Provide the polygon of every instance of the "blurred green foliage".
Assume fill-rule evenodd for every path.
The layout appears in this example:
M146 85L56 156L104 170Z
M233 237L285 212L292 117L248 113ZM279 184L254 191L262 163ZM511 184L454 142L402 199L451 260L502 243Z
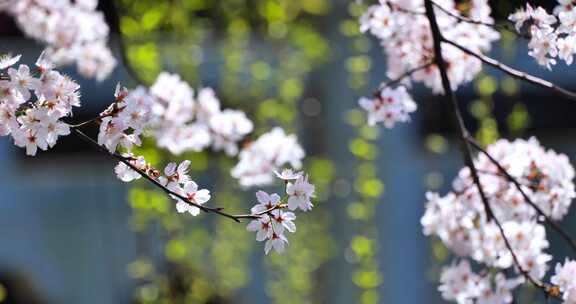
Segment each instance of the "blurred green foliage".
M271 303L323 303L322 269L338 252L330 234L333 218L326 205L336 196L347 199L345 210L352 233L343 254L351 265L350 282L356 289L355 302L365 304L380 303L379 287L387 280L380 271L378 256L380 248L375 215L386 187L375 169L381 150L377 143L380 136L379 128L367 127L362 111L349 110L342 119L356 131L347 146L355 169L343 179L334 179L339 169L333 161L319 155L309 155L305 168L317 186L316 208L312 214L301 214L298 219L298 232L290 236L290 247L286 254L263 257L261 246L243 226L226 219L203 215L193 218L175 214L172 200L142 182L130 190L129 201L134 211L131 227L141 233L140 244L141 257L127 267L128 274L140 282L134 296L137 303L220 303L250 301L250 297L242 298L242 291L254 281L266 282L265 293ZM290 132L298 132L300 103L307 98L307 77L312 71L334 59L333 48L322 30L323 21L332 13L333 2L329 0L174 0L166 1L144 0L120 0L120 26L128 62L143 84L151 84L159 73L165 70L179 74L194 87L213 85L224 106L241 108L255 121L255 137L275 125L281 126ZM170 161L191 160L192 175L203 184L215 184L212 203L234 211L247 210L254 202L252 191L240 190L228 174L235 161L222 155L208 152L187 154L176 157L154 147L153 143L148 142L137 152L159 167ZM511 78L498 79L484 73L474 84L478 97L466 110L479 122L476 137L485 145L497 140L501 131L493 114L495 94L505 94L514 103L505 121L509 135L520 136L531 120L519 96L519 84ZM347 85L361 95L367 94L373 62L369 54L374 42L358 30L358 18L367 7L359 1L350 1L347 6L348 18L339 21L337 30L348 42L345 47L352 55L338 62L348 73ZM428 134L423 142L424 147L436 156L447 153L455 144L440 134ZM437 263L429 272L436 282L440 264L448 260L450 253L437 239L431 245L432 256ZM433 170L423 178L428 189L440 189L448 178ZM502 45L506 55L514 53L514 36L504 33ZM496 11L507 11L507 4L502 2Z
M121 0L119 6L121 17L120 26L127 60L136 76L149 86L163 70L179 74L194 87L201 87L206 79L214 86L224 107L237 107L245 111L255 122L254 138L277 124L290 132L297 132L298 104L306 93L306 78L312 70L331 59L329 43L318 29L319 21L331 11L329 0L181 0L165 1L143 0ZM138 303L221 303L241 301L241 290L265 269L266 294L273 303L314 303L320 301L320 283L316 278L319 270L334 254L334 244L330 235L331 215L321 207L330 199L330 188L335 172L333 162L325 158L308 155L305 168L318 188L313 217L303 213L298 219L298 232L290 236L290 248L286 254L262 257L262 244L255 242L253 234L245 231L245 224L237 224L228 219L202 215L195 219L175 213L172 201L142 182L130 190L129 201L134 210L131 227L141 234L141 257L128 266L128 273L140 282L134 296ZM236 161L211 152L189 153L176 157L154 147L153 143L145 143L138 152L160 167L170 161L191 159L191 174L203 184L214 184L211 203L235 211L249 210L255 199L252 192L240 189L228 173Z

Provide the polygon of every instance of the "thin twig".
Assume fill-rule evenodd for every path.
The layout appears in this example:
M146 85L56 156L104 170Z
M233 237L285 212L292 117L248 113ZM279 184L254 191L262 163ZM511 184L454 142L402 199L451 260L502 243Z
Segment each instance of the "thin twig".
M493 220L498 228L501 235L504 241L506 246L512 257L515 265L519 272L531 283L536 287L540 289L547 295L549 294L549 289L552 288L544 283L538 281L531 276L530 273L521 266L518 258L512 247L511 243L506 235L503 227L499 220L494 215Z
M223 208L215 207L207 207L191 201L185 197L164 187L161 183L138 168L129 161L130 160L116 153L111 153L104 147L100 145L86 134L76 128L72 127L71 131L76 135L100 151L111 156L126 165L153 184L168 194L177 198L192 206L196 207L205 212L210 213L214 213L231 219L239 223L241 219L257 219L266 214L276 209L283 208L283 204L276 205L271 208L260 213L252 214L243 214L235 215L223 212Z
M391 2L392 1L387 1L385 2L391 10L396 10L401 12L410 14L415 15L425 15L425 12L416 11L410 10L399 5Z
M378 90L373 93L373 95L378 96L380 95L380 91L381 91L385 88L392 86L400 82L404 79L410 76L416 72L420 71L434 65L433 61L428 63L418 66L407 71L395 78L383 83L379 86Z
M455 47L459 49L465 53L478 59L487 64L508 74L513 77L527 82L553 91L557 94L572 100L576 100L576 93L569 90L563 88L549 81L540 78L515 69L481 53L477 53L455 42L442 37L442 41Z
M522 187L521 183L515 178L490 154L477 142L471 137L468 137L467 140L473 147L483 154L497 167L501 174L509 180L516 188L521 194L525 202L529 204L538 214L540 216L544 217L546 223L553 229L560 234L563 239L567 242L574 252L576 252L576 243L569 234L565 231L552 219L537 205L535 204L527 194Z
M100 115L98 116L83 122L76 124L70 124L68 125L72 128L78 128L89 124L95 122L97 122L102 119L106 117L112 116L111 112L110 114Z
M478 173L472 159L471 146L467 139L469 135L463 121L456 97L451 87L442 53L442 45L443 38L437 23L432 0L425 0L424 3L426 11L426 15L429 21L433 38L434 48L434 57L440 72L444 93L451 102L452 109L456 117L462 143L461 150L466 164L470 170L471 174L480 194L482 202L484 206L488 222L492 219L497 226L508 250L512 257L515 265L520 273L529 281L547 294L554 295L551 291L551 287L537 281L521 266L517 257L509 241L499 220L495 217L486 197L482 186L479 180Z

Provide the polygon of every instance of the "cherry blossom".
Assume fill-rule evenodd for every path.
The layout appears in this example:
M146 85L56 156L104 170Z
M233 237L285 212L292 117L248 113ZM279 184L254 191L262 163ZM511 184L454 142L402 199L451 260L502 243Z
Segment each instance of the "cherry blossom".
M470 304L475 303L492 304L513 303L512 290L524 282L523 277L515 278L507 278L502 272L498 272L492 275L491 274L479 275L473 271L469 261L464 259L457 263L443 269L440 280L441 284L438 288L444 299L456 302L460 304Z
M559 287L562 293L562 297L565 303L571 304L576 303L576 261L566 259L564 264L558 263L555 269L555 274L551 278L551 283Z
M405 87L401 86L394 89L390 88L384 88L374 99L362 98L359 101L360 106L368 112L368 125L374 125L379 122L383 122L386 128L392 128L398 122L405 122L410 120L409 113L416 111L417 106L408 93Z
M61 119L72 115L72 108L79 106L79 85L69 78L52 69L47 65L39 69L39 75L35 77L28 65L20 64L17 69L11 67L21 58L17 56L4 56L1 72L5 69L8 80L0 80L0 135L4 136L11 135L15 145L26 149L26 154L32 156L36 154L38 149L45 150L55 146L59 137L70 134L70 128Z
M247 226L247 230L252 232L256 232L256 241L264 241L272 236L272 225L270 216L265 214L256 220L252 220Z
M6 54L1 56L0 57L0 70L2 70L13 65L19 61L22 55L12 56L8 54Z
M288 244L288 241L286 237L282 234L277 233L273 231L271 235L268 239L265 244L265 253L267 254L269 253L271 249L273 249L279 253L280 253L284 252L286 244Z
M515 267L515 261L502 236L500 229L494 222L487 219L483 203L467 167L460 171L453 183L453 191L444 196L433 193L427 193L426 211L421 220L425 235L437 235L447 247L460 257L468 257L486 266L504 270ZM530 199L535 204L549 217L554 220L561 220L567 213L572 201L576 195L574 189L574 170L566 156L543 148L534 137L528 140L519 139L512 142L502 139L487 147L487 152L501 164L513 178L520 182L522 189ZM542 280L548 269L548 263L553 257L545 252L549 245L544 227L540 222L540 218L532 206L528 204L515 186L504 177L490 159L481 153L474 161L479 174L481 184L495 217L499 220L505 236L508 240L520 266L533 278ZM454 299L460 301L454 296L446 296L446 299Z
M240 185L247 187L258 185L263 185L271 183L274 177L274 171L287 164L295 168L301 167L301 161L304 156L304 151L299 144L295 135L286 135L283 129L276 127L269 132L262 135L255 141L251 143L239 153L239 161L235 167L231 171L232 176L239 179Z
M203 189L198 190L198 185L193 181L188 181L183 184L181 192L188 200L192 202L200 205L206 203L211 197L209 190ZM178 200L176 207L178 212L181 213L187 212L196 217L200 212L199 208L181 200Z
M308 176L300 176L295 182L291 182L287 184L286 191L289 197L288 202L288 207L290 210L294 210L298 208L304 211L309 211L312 207L311 198L314 198L315 186L308 182Z
M257 191L256 195L258 202L255 206L251 208L251 212L254 214L266 211L271 209L279 204L281 200L281 197L277 194L276 193L272 194L271 195L263 191Z
M371 6L360 19L360 31L369 33L378 38L385 52L388 61L387 77L395 79L411 70L430 63L432 56L432 39L428 19L422 14L414 14L414 12L424 12L423 1L381 0L379 4ZM490 50L491 43L499 39L499 34L491 28L476 24L461 22L455 18L437 9L437 18L443 34L449 39L464 45L477 52L485 52ZM454 89L472 80L481 70L481 65L478 59L466 55L460 51L449 45L444 45L444 56L448 66L448 73ZM443 92L437 66L430 66L415 73L403 80L409 85L410 80L423 83L437 93ZM469 14L474 20L489 23L494 21L490 16L491 10L486 0L476 0L471 2ZM456 7L456 1L447 0L438 2L445 9L456 15L462 15Z
M45 58L57 64L76 63L79 72L84 76L101 80L107 77L115 67L116 63L111 51L106 45L108 39L109 29L102 13L96 10L97 1L73 1L69 0L51 1L9 0L0 4L0 12L4 11L13 16L19 26L26 35L47 44Z
M409 114L418 108L407 92L406 86L410 86L412 82L419 82L432 89L435 94L443 92L438 66L432 64L433 52L433 43L429 22L424 14L416 13L424 11L424 1L380 0L380 3L369 7L360 19L360 30L371 34L379 39L387 58L387 75L392 81L401 85L393 88L390 84L384 84L374 98L362 97L359 101L360 106L368 112L368 121L371 126L382 121L387 128L391 128L398 122L405 122L409 120ZM467 22L462 22L453 16L437 8L436 14L442 33L447 39L466 46L471 50L480 53L489 51L493 42L499 39L499 33L489 27ZM479 59L464 53L451 45L445 44L443 48L443 57L447 64L447 72L454 90L470 81L481 71L482 65ZM494 21L490 15L491 11L487 0L473 0L468 15L475 21L489 23ZM447 0L436 3L455 16L463 15L457 8L457 1Z
M509 16L509 20L515 23L516 30L522 32L526 29L530 36L530 40L528 44L529 51L529 55L535 58L539 64L549 69L556 64L556 58L563 60L568 65L572 64L575 51L574 47L576 36L576 9L571 1L567 0L559 0L558 5L550 15L542 6L534 8L526 3L526 8L522 8Z
M279 253L283 252L288 242L285 232L296 233L296 213L284 210L287 208L293 211L299 207L303 211L309 211L312 207L310 200L313 196L315 186L309 183L307 176L302 173L297 173L298 177L295 183L289 182L295 174L292 169L284 169L282 174L277 174L278 179L282 181L288 196L283 198L275 193L270 194L261 190L256 192L257 203L251 209L251 214L254 218L247 226L248 231L256 232L256 241L266 241L264 250L267 255L272 248ZM291 179L285 179L286 176Z
M286 168L281 171L282 172L274 171L275 176L285 181L295 180L301 177L302 176L302 172L298 172L288 168Z
M11 88L19 92L22 96L23 100L27 100L31 97L30 90L36 90L39 86L39 80L31 76L29 66L22 64L16 69L10 68L6 71L10 77L10 84Z

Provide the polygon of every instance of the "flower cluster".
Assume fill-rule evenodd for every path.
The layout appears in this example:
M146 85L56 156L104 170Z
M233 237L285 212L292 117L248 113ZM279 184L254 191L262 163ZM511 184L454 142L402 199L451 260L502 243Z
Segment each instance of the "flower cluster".
M69 126L59 119L72 115L72 108L80 105L79 96L79 85L72 80L56 71L41 56L37 62L38 73L33 73L28 65L20 64L17 68L11 67L18 62L20 57L3 56L0 60L0 136L11 135L16 146L26 148L26 154L32 156L36 154L38 149L44 150L55 145L59 136L70 134Z
M195 99L193 89L177 75L162 72L149 90L139 87L131 91L119 86L115 95L116 99L109 108L99 115L102 119L99 136L99 143L106 146L113 153L119 144L130 151L131 146L140 144L140 136L145 128L151 131L159 147L165 148L174 154L180 154L187 151L201 151L209 147L216 151L223 150L230 156L238 154L238 142L253 130L253 124L242 111L229 109L221 110L219 101L211 88L202 88Z
M429 24L427 17L423 14L424 10L423 1L387 0L381 0L379 4L371 6L360 19L360 28L362 32L369 32L379 39L387 57L387 76L392 79L397 78L414 69L431 63L433 56L433 41ZM463 45L476 52L484 52L490 50L491 43L499 38L499 34L489 27L460 21L456 18L436 8L437 21L444 36L448 39ZM454 89L471 80L481 69L481 62L477 59L467 55L450 45L443 44L443 56L447 64L447 71ZM439 71L436 66L432 65L426 68L411 74L411 80L423 83L437 93L443 92ZM490 16L491 10L486 0L473 0L467 16L474 20L484 22L494 22ZM458 16L463 15L457 8L456 1L450 0L437 2L445 9ZM409 79L405 79L406 83L410 83Z
M28 155L35 155L38 148L44 150L55 145L59 136L68 135L72 128L87 140L106 149L110 154L121 160L113 170L120 180L128 182L144 177L163 189L176 201L176 210L180 213L188 213L195 216L202 210L216 212L234 219L243 217L224 213L218 208L210 208L201 206L211 199L210 191L199 187L188 175L189 162L169 163L161 173L142 157L132 154L132 146L141 144L141 136L149 129L160 143L175 132L191 128L190 135L194 137L199 129L204 129L207 138L201 148L211 146L215 150L223 150L229 155L238 154L238 142L252 130L253 126L242 111L220 109L220 103L211 89L202 89L194 101L191 88L177 76L163 73L150 89L139 87L131 91L118 85L111 105L97 117L77 125L68 125L61 119L72 115L72 108L80 105L79 85L54 70L44 54L36 61L37 72L32 72L27 65L14 66L21 56L0 56L0 136L11 135L17 146L25 147ZM231 172L243 181L244 186L272 182L273 174L285 181L286 202L282 202L277 194L269 195L261 191L257 194L259 204L252 208L251 218L258 218L249 225L249 229L256 231L258 240L267 240L265 248L267 254L272 248L281 253L287 241L283 231L295 232L295 215L292 211L299 209L305 211L311 210L315 189L304 173L287 170L277 174L274 170L287 163L299 168L304 154L294 135L286 135L280 127L263 135L251 145L240 152L240 162ZM90 123L99 123L99 129L97 143L85 135L78 129ZM184 137L171 138L173 144L192 139ZM198 142L185 148L194 150Z
M152 113L152 122L155 136L160 147L164 147L174 154L178 154L188 151L201 151L211 146L214 151L224 150L228 156L234 156L239 152L237 143L253 130L253 124L242 111L229 109L221 110L220 103L213 90L209 88L200 89L195 99L193 90L177 75L161 73L154 84L150 89L150 94L153 98Z
M554 276L551 277L551 283L558 286L563 295L563 300L568 304L572 304L576 303L576 261L566 259L564 264L557 264L556 267Z
M530 35L529 50L529 55L535 58L537 62L551 70L551 66L556 64L556 58L564 61L568 65L572 64L576 48L576 8L572 5L572 1L564 0L558 0L558 5L554 10L553 14L549 14L544 8L540 7L533 8L530 4L527 4L525 9L520 9L513 14L509 16L509 20L515 23L517 31L522 32L526 32Z
M178 154L188 151L200 151L210 147L215 151L223 150L229 156L239 155L239 162L232 170L231 175L240 180L242 186L264 185L273 181L273 172L287 163L296 168L300 167L304 152L295 135L286 135L281 127L264 134L255 141L246 145L241 151L238 146L240 141L253 130L253 124L242 111L230 109L221 110L220 103L211 88L202 88L194 99L194 91L178 76L162 72L153 86L149 90L139 87L131 91L118 85L114 102L98 116L101 122L98 137L98 143L108 148L112 154L120 147L127 153L131 153L132 146L141 144L140 137L146 129L156 140L159 147L164 147L174 154Z
M463 168L453 183L453 191L442 197L435 193L428 193L425 213L421 220L426 235L435 235L441 239L446 246L459 256L468 257L489 267L500 269L507 269L514 266L513 257L507 247L499 229L495 222L488 219L479 193L468 168ZM572 200L576 196L573 182L574 170L566 156L541 147L536 139L510 141L500 140L486 149L521 185L523 192L551 219L560 221L567 213ZM499 220L522 269L528 272L531 277L538 279L543 278L548 268L547 262L552 258L543 251L549 246L545 230L535 209L527 203L520 192L485 155L481 153L474 162L479 174L480 181L495 217Z
M239 153L239 162L231 171L232 176L238 179L241 185L245 187L268 184L272 182L274 177L272 173L287 164L295 168L301 168L301 161L305 154L303 149L299 144L295 135L286 135L283 129L276 127L269 132L262 135L255 141L251 143Z
M371 99L362 97L359 101L360 106L366 110L368 114L368 125L374 125L379 122L383 122L386 128L392 128L398 122L406 122L410 120L409 113L414 112L418 107L406 90L405 86L401 86L396 88L385 88L380 91L378 95Z
M299 209L303 211L309 211L312 207L311 198L314 198L315 186L308 182L308 177L301 172L295 172L289 169L285 169L281 173L275 172L276 176L285 182L287 198L285 202L277 193L269 194L263 191L257 191L256 196L258 202L255 206L251 208L251 212L257 219L251 221L247 227L248 231L256 232L256 241L266 241L265 246L265 253L268 254L272 248L279 253L283 252L288 241L284 233L286 231L293 233L297 230L294 221L296 217L293 211ZM291 211L285 211L286 208Z
M116 65L116 61L107 45L109 30L102 13L96 10L98 0L63 0L45 1L23 0L8 0L0 3L0 12L5 11L14 17L22 30L26 35L43 42L47 44L46 55L51 61L60 64L65 64L75 62L78 69L82 75L100 80L106 78Z
M440 280L441 282L439 289L444 299L456 302L460 304L469 304L473 303L492 304L513 303L512 290L516 287L524 282L522 277L508 280L502 272L498 272L494 275L488 274L481 275L474 273L468 260L464 260L443 269Z
M115 153L119 146L123 147L130 153L133 145L140 146L141 142L140 136L148 124L150 117L151 99L146 92L144 88L140 87L132 91L129 91L118 84L115 95L115 101L103 112L100 115L101 120L98 137L98 144L105 146L111 153Z
M204 204L211 198L210 191L205 189L198 189L198 185L192 180L188 174L188 169L191 161L186 160L177 165L176 163L170 163L165 167L163 175L149 164L145 160L143 156L134 157L132 154L125 154L124 157L134 168L138 169L141 173L137 172L123 162L119 163L114 170L120 180L127 182L140 178L143 173L149 177L157 181L165 188L187 200L186 202L176 195L170 194L171 197L176 200L176 208L179 213L188 213L196 217L200 212L198 205Z

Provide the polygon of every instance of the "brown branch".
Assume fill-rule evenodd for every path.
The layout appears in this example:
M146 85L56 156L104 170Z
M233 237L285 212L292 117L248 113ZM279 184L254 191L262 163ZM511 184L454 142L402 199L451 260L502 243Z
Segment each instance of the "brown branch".
M483 154L497 167L501 174L511 182L521 194L525 202L531 206L538 214L540 216L544 217L546 223L562 237L568 244L575 253L576 251L576 243L572 237L565 231L552 219L537 205L534 203L524 190L521 183L515 178L490 154L477 142L471 137L468 137L467 140L473 147Z
M573 92L567 89L565 89L549 81L540 78L515 69L481 53L477 53L455 42L442 37L442 41L455 47L459 49L463 52L478 59L487 64L491 66L504 72L513 77L527 82L547 89L551 90L558 95L565 97L572 100L576 100L576 92Z
M495 216L487 199L482 186L479 180L478 173L472 159L471 145L467 140L470 136L464 124L455 94L452 90L446 69L446 64L443 58L442 49L442 42L444 39L437 23L432 0L424 0L424 4L426 11L426 15L429 21L434 43L434 57L440 72L444 93L451 103L454 114L456 118L461 140L461 150L466 164L470 170L474 181L478 189L487 217L487 221L493 220L497 226L508 250L512 257L515 265L520 273L535 286L540 289L548 295L555 296L556 294L552 292L553 287L539 282L530 276L529 272L524 269L520 264L518 259L508 239L500 222Z
M83 140L100 151L111 156L129 167L150 182L168 194L177 198L192 206L196 207L205 212L217 214L231 219L237 222L241 222L240 219L258 219L263 215L271 212L277 209L284 208L285 204L279 204L271 208L260 213L252 214L242 214L236 215L227 213L223 211L223 208L217 207L209 207L193 202L181 195L168 189L158 181L141 170L131 163L128 158L116 153L111 153L104 147L100 145L86 134L76 128L71 127L72 132Z

